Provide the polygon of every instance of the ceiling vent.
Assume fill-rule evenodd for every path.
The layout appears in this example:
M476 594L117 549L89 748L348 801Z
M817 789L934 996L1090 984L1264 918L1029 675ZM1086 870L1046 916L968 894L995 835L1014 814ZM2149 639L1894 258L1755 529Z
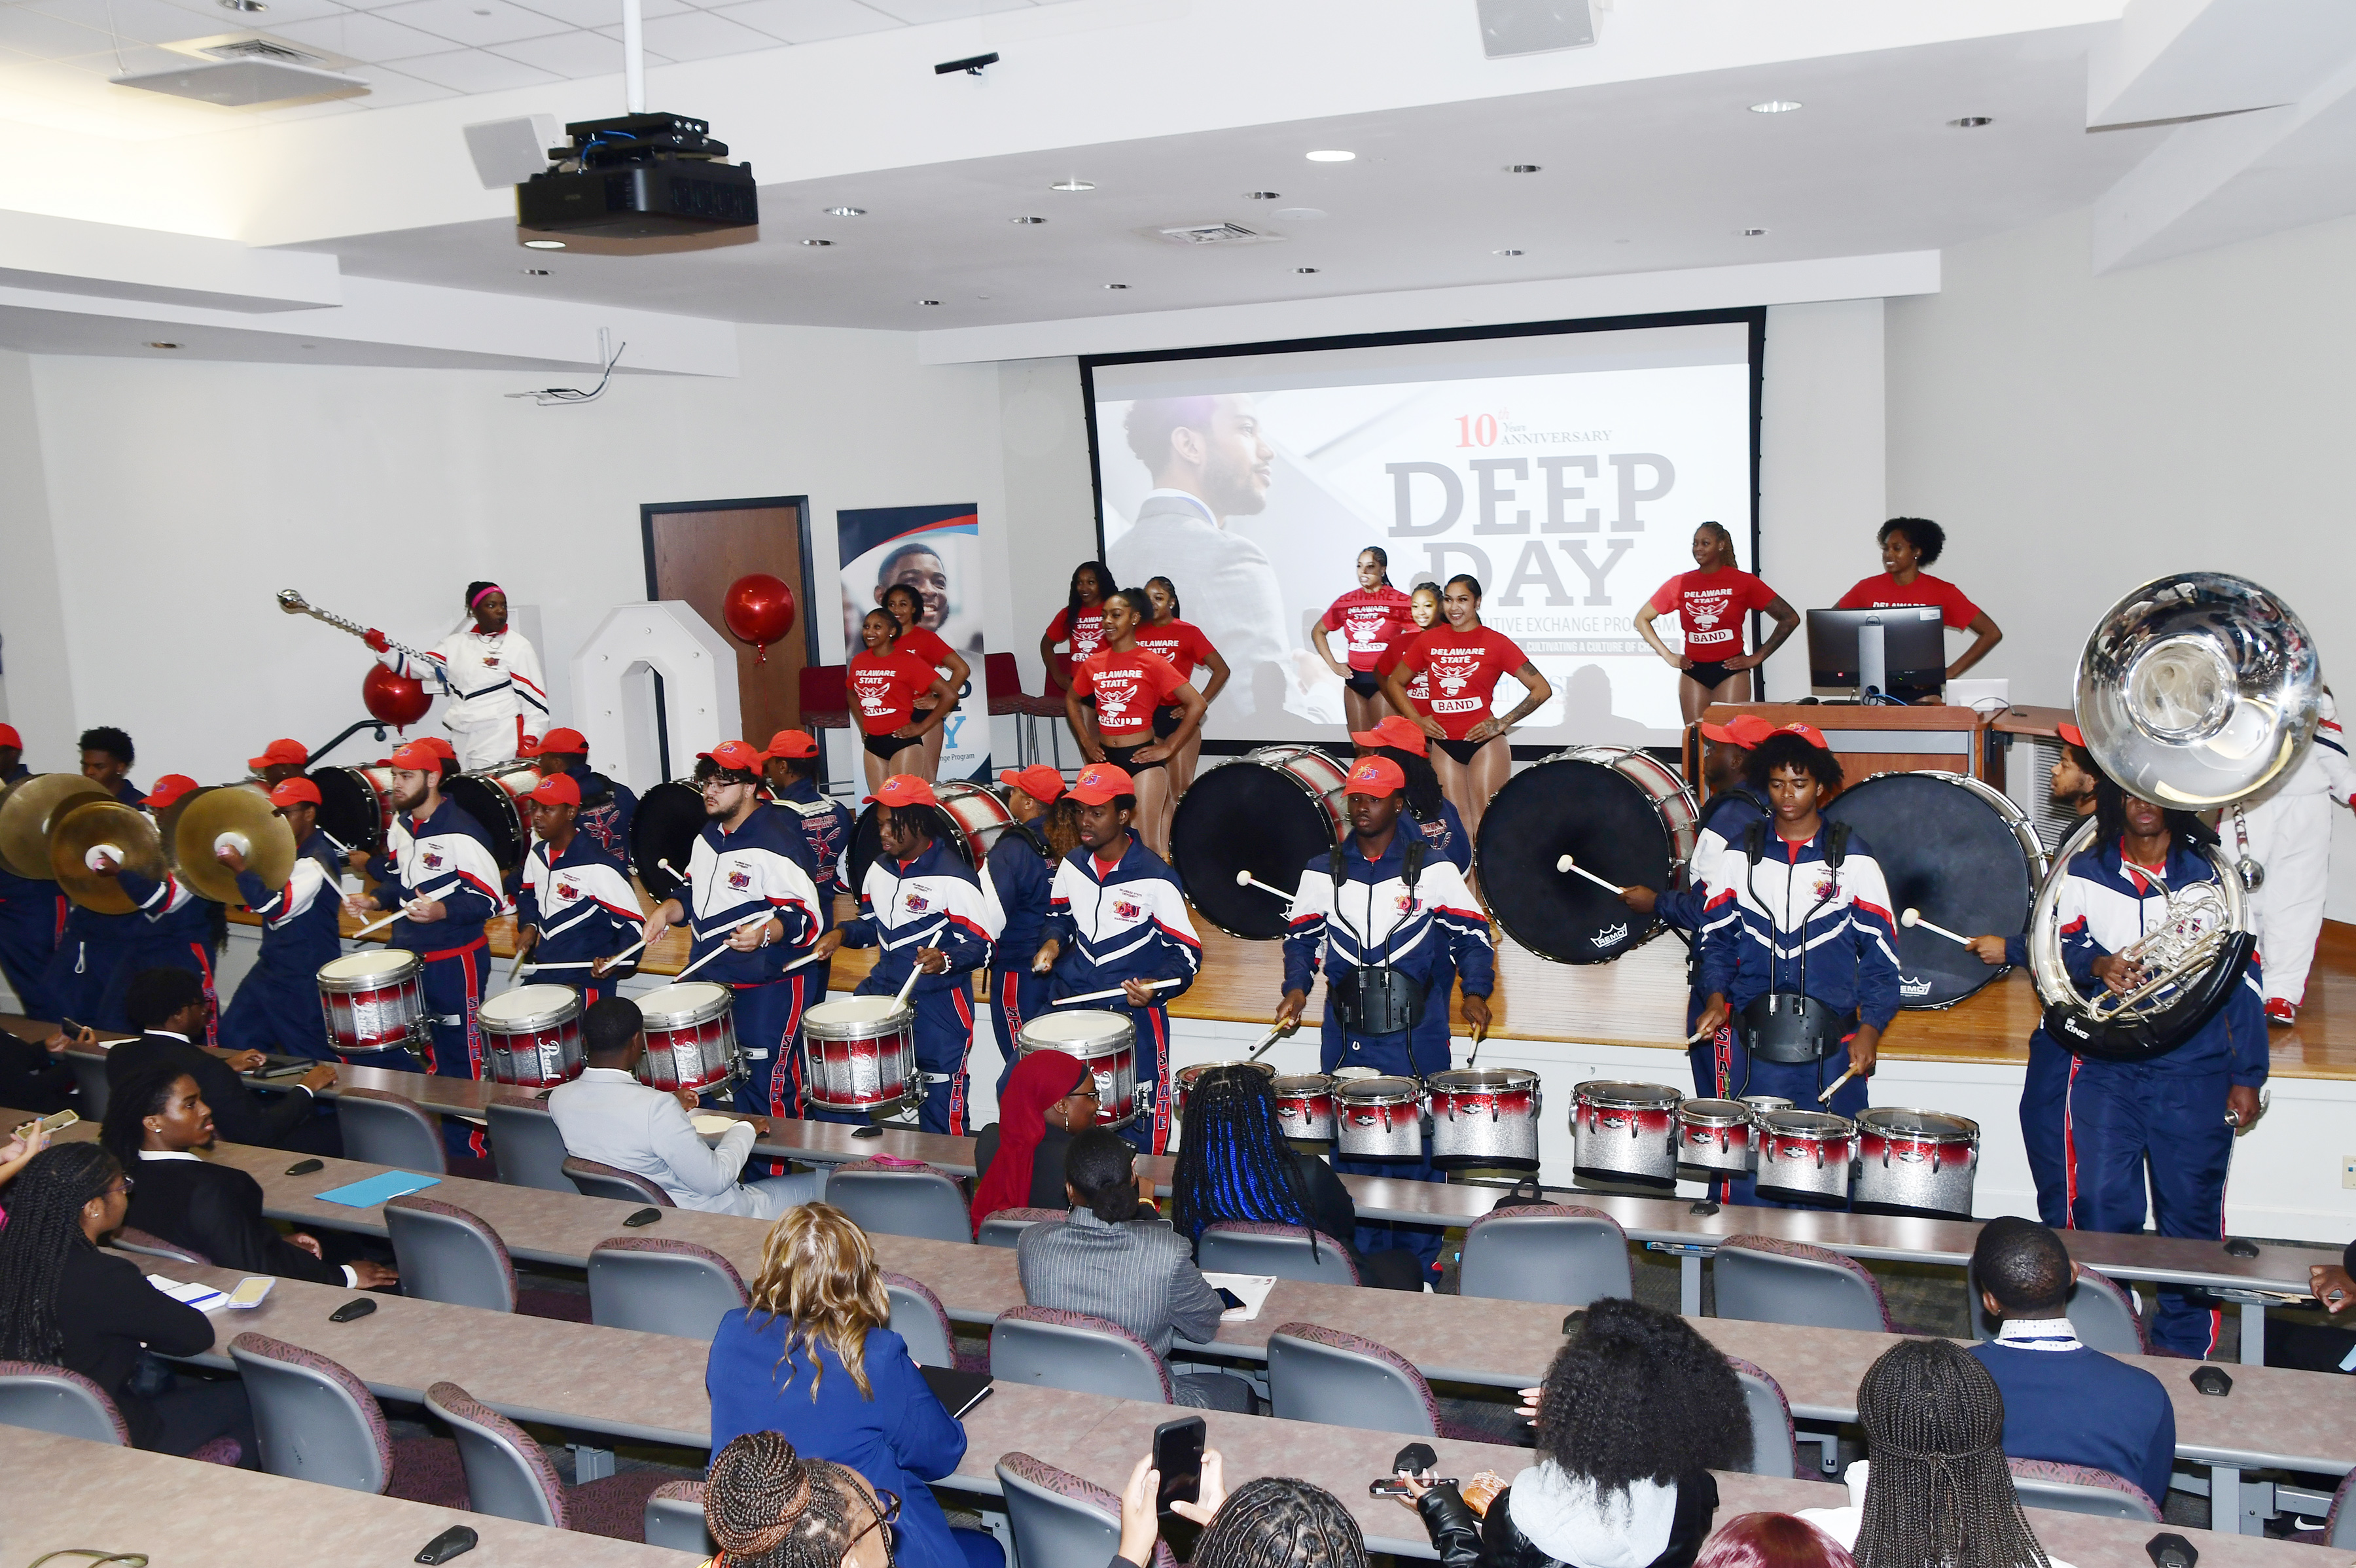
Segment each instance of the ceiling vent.
M163 47L191 58L191 66L115 77L113 84L170 94L227 106L243 106L366 91L369 83L344 71L353 61L259 33L236 33L177 41Z
M1245 244L1279 242L1282 236L1253 230L1232 221L1157 229L1150 232L1169 242L1186 246Z

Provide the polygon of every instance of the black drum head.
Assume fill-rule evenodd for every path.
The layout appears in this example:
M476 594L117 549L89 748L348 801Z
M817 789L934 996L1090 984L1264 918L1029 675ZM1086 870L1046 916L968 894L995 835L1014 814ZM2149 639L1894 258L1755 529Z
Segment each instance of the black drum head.
M321 801L317 813L316 825L346 846L376 854L384 849L382 806L374 789L356 768L325 768L313 770L307 776L320 792Z
M880 830L874 804L865 806L855 820L848 853L850 880L848 886L855 899L863 886L867 870L881 854ZM934 838L948 844L967 865L974 865L962 833L947 811L937 806L930 808Z
M1558 757L1515 774L1493 799L1481 822L1475 852L1481 890L1495 920L1520 944L1555 962L1596 963L1615 960L1658 932L1658 920L1634 912L1615 896L1573 872L1556 869L1562 854L1616 886L1637 884L1665 891L1672 868L1670 838L1651 797L1633 780L1600 763Z
M443 782L443 791L483 828L496 865L505 874L519 869L531 842L528 825L520 819L520 805L494 781L461 774Z
M1290 898L1236 882L1240 870L1290 896L1312 858L1330 853L1335 840L1331 818L1306 785L1277 769L1245 759L1220 765L1200 774L1179 803L1172 824L1172 859L1186 896L1197 911L1218 929L1247 940L1277 940L1287 932Z
M1963 936L2017 935L2026 930L2036 890L2027 853L1996 807L1973 790L1926 772L1879 775L1844 790L1825 807L1826 819L1847 822L1869 848L1888 884L1900 965L1901 1006L1910 1009L1944 1008L1963 1000L1989 983L1999 972L1956 942L1920 928L1909 929L1899 923L1905 908Z
M707 819L700 789L686 780L671 780L656 785L642 795L631 823L630 841L632 861L642 886L659 902L680 896L683 882L658 863L667 861L682 874L687 870L692 848Z

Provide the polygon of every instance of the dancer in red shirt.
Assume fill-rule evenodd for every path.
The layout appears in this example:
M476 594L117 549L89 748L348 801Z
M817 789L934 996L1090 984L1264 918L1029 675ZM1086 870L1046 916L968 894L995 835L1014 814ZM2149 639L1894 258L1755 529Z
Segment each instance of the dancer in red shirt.
M1387 715L1378 669L1387 653L1416 634L1408 596L1392 585L1387 576L1387 553L1377 546L1362 549L1355 562L1358 587L1339 596L1309 632L1315 651L1344 683L1344 697L1348 731L1366 732ZM1346 662L1336 660L1329 646L1327 633L1333 630L1344 630Z
M926 733L938 728L954 703L955 693L923 658L895 650L900 627L892 615L881 608L868 612L861 626L862 650L848 660L845 682L851 705L862 727L870 791L880 790L884 778L914 770ZM917 714L919 699L932 697L931 708Z
M1838 600L1836 607L1846 609L1928 606L1941 608L1944 627L1949 631L1966 630L1975 641L1945 669L1945 679L1954 680L1982 660L2002 639L2003 633L1992 618L1950 582L1931 575L1922 569L1934 563L1944 551L1944 529L1928 519L1895 518L1884 522L1878 533L1884 572L1858 582ZM1916 693L1922 701L1936 702L1939 693Z
M1784 643L1799 624L1799 614L1766 583L1736 566L1731 535L1719 522L1705 521L1697 528L1691 548L1697 570L1673 576L1635 613L1635 628L1663 659L1682 671L1678 690L1683 722L1690 726L1710 703L1750 701L1751 683L1744 681L1720 693L1732 675L1757 668ZM1745 653L1744 614L1763 609L1777 625L1759 653ZM1652 626L1656 615L1676 610L1684 631L1684 652L1672 651Z
M1377 661L1375 671L1378 682L1386 682L1392 671L1399 665L1403 653L1419 634L1442 621L1440 585L1427 580L1415 585L1409 596L1409 627L1400 638L1394 639ZM1420 705L1429 700L1429 674L1423 671L1414 671L1406 687L1406 693L1418 706L1410 712L1420 712Z
M1132 821L1150 849L1166 859L1173 794L1167 762L1199 729L1207 703L1167 660L1139 646L1136 634L1151 614L1151 600L1143 589L1123 589L1109 596L1103 604L1107 650L1076 665L1066 708L1073 734L1089 763L1108 762L1130 774L1138 807ZM1179 726L1167 739L1156 734L1154 710L1172 703L1180 710ZM1093 696L1093 709L1083 701Z
M1432 738L1433 763L1447 798L1455 804L1468 833L1476 836L1485 806L1510 774L1510 751L1505 735L1549 700L1552 686L1512 639L1484 628L1479 613L1483 587L1475 577L1461 574L1448 580L1440 599L1447 624L1424 632L1408 645L1382 685L1388 700ZM1491 714L1492 695L1502 676L1511 674L1527 689L1525 699L1502 717ZM1430 696L1419 703L1408 696L1408 681L1418 671L1428 675Z
M1230 670L1226 660L1197 627L1180 618L1181 607L1174 583L1166 576L1155 576L1147 583L1145 590L1153 604L1153 619L1136 632L1138 646L1169 660L1183 680L1191 682L1197 665L1210 670L1210 681L1201 689L1205 710L1229 681ZM1199 725L1195 734L1170 757L1173 800L1183 795L1192 783L1203 742ZM1182 715L1174 702L1155 709L1155 733L1165 739L1175 734Z
M916 587L897 582L884 590L881 604L900 628L893 648L894 652L916 657L944 677L952 694L949 708L954 711L967 690L971 672L969 662L934 631L922 625L927 607ZM924 755L919 768L908 769L929 783L936 781L946 729L946 713L942 723L926 730L922 738ZM930 713L936 705L927 694L919 694L914 703L916 713Z
M1102 606L1110 589L1110 574L1100 562L1081 563L1072 573L1066 607L1054 617L1041 638L1040 651L1052 685L1059 689L1068 689L1074 670L1083 660L1101 650L1105 645ZM1055 650L1068 643L1068 655L1059 655Z

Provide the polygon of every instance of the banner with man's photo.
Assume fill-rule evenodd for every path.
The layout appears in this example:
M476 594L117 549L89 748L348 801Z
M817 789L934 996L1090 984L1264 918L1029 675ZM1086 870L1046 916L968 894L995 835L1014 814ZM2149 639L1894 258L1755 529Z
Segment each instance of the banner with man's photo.
M991 777L990 729L983 680L984 641L981 550L977 506L970 504L842 510L836 513L846 656L861 650L860 623L894 585L914 589L924 607L918 624L937 636L970 667L956 709L944 723L937 778L984 780Z

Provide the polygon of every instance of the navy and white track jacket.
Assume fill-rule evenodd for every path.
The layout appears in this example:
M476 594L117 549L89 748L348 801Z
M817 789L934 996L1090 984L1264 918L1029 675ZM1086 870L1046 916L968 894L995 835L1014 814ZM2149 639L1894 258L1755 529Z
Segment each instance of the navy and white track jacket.
M870 865L860 891L859 916L842 927L846 948L879 947L879 959L867 984L884 983L895 993L907 977L920 950L930 946L943 950L948 961L945 973L920 975L911 995L965 990L970 972L987 965L997 933L979 875L946 843L935 838L914 858L904 863L881 854Z
M1035 830L1026 823L1012 823L1000 834L985 858L990 890L996 899L1001 926L994 945L993 966L1001 970L1025 970L1047 935L1055 868Z
M1898 1011L1900 996L1894 929L1886 881L1869 844L1852 831L1847 839L1843 865L1836 875L1826 858L1824 845L1835 824L1824 822L1812 839L1794 844L1769 822L1765 826L1762 859L1750 865L1739 834L1704 872L1709 891L1702 933L1701 991L1724 995L1736 1012L1766 992L1804 993L1841 1012L1857 1011L1862 1022L1885 1030Z
M1745 788L1715 793L1702 809L1695 849L1688 860L1685 887L1661 891L1655 906L1655 917L1676 930L1697 932L1706 921L1710 894L1705 873L1731 843L1738 854L1749 823L1765 817L1756 795Z
M282 978L310 981L319 968L341 954L338 918L342 865L328 838L315 829L303 844L286 883L273 889L252 869L236 875L236 883L246 908L264 921L258 967Z
M594 771L585 770L571 774L583 796L575 819L575 832L589 837L605 854L626 868L631 858L630 832L638 799L627 786Z
M466 948L484 935L483 923L510 908L502 888L502 878L482 826L453 800L444 797L431 817L421 822L407 813L397 814L388 832L386 850L368 862L369 875L380 885L374 895L378 908L388 911L424 897L445 905L444 920L420 925L401 918L391 929L391 946L424 953Z
M797 823L808 852L804 864L824 901L825 913L830 926L835 896L849 891L843 864L853 829L853 815L842 803L821 794L814 779L803 779L786 789L765 789L765 795L774 807Z
M1108 868L1098 865L1093 851L1083 845L1066 857L1054 872L1044 938L1057 940L1062 948L1054 969L1055 994L1063 996L1114 987L1130 979L1148 981L1176 979L1182 983L1154 992L1154 1005L1163 1006L1188 989L1200 969L1201 949L1175 872L1140 842L1132 830L1118 860Z
M536 837L526 855L517 903L517 928L538 928L541 938L532 956L535 963L573 962L606 957L636 942L646 918L621 863L597 841L580 831L577 827L562 855L552 855L550 841Z
M1344 970L1388 963L1430 989L1434 977L1452 966L1466 995L1488 997L1494 989L1494 957L1489 923L1452 862L1437 854L1428 854L1412 894L1405 883L1406 819L1379 858L1370 860L1357 848L1355 835L1343 845L1343 884L1333 884L1330 854L1309 861L1295 894L1283 947L1284 989L1308 991L1321 967L1332 980ZM1448 1011L1445 998L1432 998L1443 1020Z
M696 972L696 978L738 986L764 984L782 978L787 964L803 956L825 929L817 890L798 858L798 834L790 821L774 811L757 807L733 833L717 820L707 820L691 851L686 886L679 896L690 917L692 962L724 945L736 929L757 917L776 917L783 927L781 939L766 948L724 953Z

